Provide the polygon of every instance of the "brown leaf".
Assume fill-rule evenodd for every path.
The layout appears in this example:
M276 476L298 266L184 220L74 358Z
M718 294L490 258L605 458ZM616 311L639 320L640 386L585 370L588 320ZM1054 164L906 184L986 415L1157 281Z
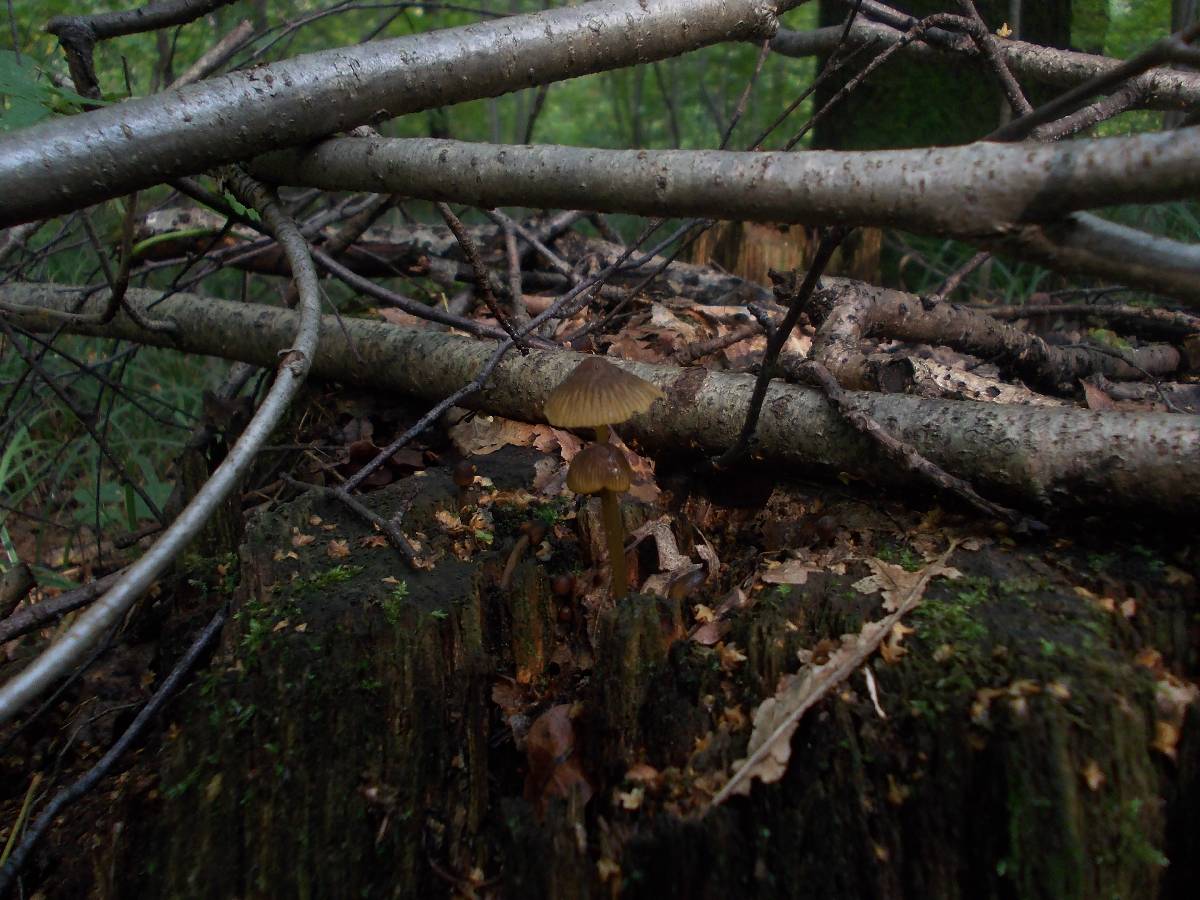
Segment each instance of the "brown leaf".
M952 579L962 577L962 573L955 568L946 566L941 560L948 557L943 557L914 572L907 571L904 567L873 558L866 559L866 563L874 573L851 585L864 595L881 590L884 598L884 609L889 612L895 612L904 598L912 596L919 600L932 577L941 576Z
M339 540L336 539L329 542L326 552L329 557L335 559L343 559L349 557L351 553L348 540L343 539Z
M777 781L785 772L791 749L791 738L801 717L862 665L892 632L902 617L918 605L930 579L938 576L957 577L961 574L945 564L958 545L955 540L945 552L916 573L895 574L881 568L887 565L878 560L870 560L877 576L884 572L889 577L885 596L893 611L881 620L865 623L858 634L844 636L840 647L832 653L825 664L806 667L798 674L785 679L774 697L768 698L756 709L753 717L754 727L747 749L747 757L735 763L733 776L711 801L715 806L735 793L748 794L753 777L765 782Z
M293 532L291 540L292 546L297 548L307 546L316 540L316 535L301 533L298 528L293 528Z
M544 812L546 803L553 798L575 797L580 806L587 804L594 791L580 765L575 749L575 734L570 715L571 705L561 704L550 708L539 716L530 727L525 744L528 767L524 790L525 799L534 804L540 814Z

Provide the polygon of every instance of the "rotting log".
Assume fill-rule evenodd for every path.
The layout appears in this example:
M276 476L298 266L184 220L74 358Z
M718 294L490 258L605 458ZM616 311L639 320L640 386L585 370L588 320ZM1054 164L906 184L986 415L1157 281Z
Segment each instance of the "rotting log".
M679 639L678 604L637 595L602 614L590 679L532 678L530 713L573 702L577 742L569 755L594 792L586 804L528 799L529 769L488 689L516 675L510 602L492 589L501 553L467 562L444 558L431 573L404 573L405 593L383 580L399 570L389 548L358 550L342 564L328 558L328 541L366 537L368 530L339 507L303 499L260 517L248 532L240 608L209 674L182 700L158 759L158 789L124 787L125 832L112 861L119 897L445 896L485 882L499 897L659 897L999 898L1184 897L1196 862L1179 857L1165 882L1163 850L1187 845L1190 780L1200 755L1195 716L1180 741L1178 768L1155 751L1154 679L1132 660L1149 627L1187 621L1196 587L1172 587L1159 560L1130 575L1158 600L1154 615L1133 622L1054 584L1036 553L960 550L951 561L966 578L935 583L909 622L915 629L898 664L870 661L885 719L857 675L801 722L783 780L706 811L703 799L746 746L745 713L796 667L796 653L878 617L879 599L849 588L862 571L813 575L804 586L765 591L734 616L726 641L744 649L745 660L726 669L716 649ZM367 497L384 516L407 507L406 528L434 530L433 512L457 506L447 474L430 472ZM639 762L660 773L651 785L624 777ZM515 539L515 517L497 515L497 539ZM362 566L343 579L337 565Z
M1152 413L1103 413L1075 409L1016 407L863 393L852 401L894 435L946 470L971 481L979 491L1046 507L1135 509L1185 513L1200 506L1200 426L1195 417ZM313 376L438 400L471 382L493 350L494 344L431 331L407 330L381 322L325 317ZM292 339L294 312L179 293L158 302L159 293L130 289L125 300L143 307L155 302L153 317L173 320L180 331L174 338L145 331L122 312L107 326L79 326L80 333L114 337L269 366ZM628 431L649 447L674 451L720 452L732 444L744 418L754 376L625 362L621 363L664 389L668 400L629 422ZM885 484L906 477L893 469L874 445L847 425L816 390L775 382L767 394L753 449L757 455L776 462L864 476ZM512 418L537 421L545 395L579 362L579 354L563 352L511 353L495 370L486 387L465 405ZM36 308L70 309L78 301L78 288L42 284L0 285L0 301L27 311L5 313L23 327L41 331L58 325ZM107 292L99 291L85 302L83 310L101 309Z

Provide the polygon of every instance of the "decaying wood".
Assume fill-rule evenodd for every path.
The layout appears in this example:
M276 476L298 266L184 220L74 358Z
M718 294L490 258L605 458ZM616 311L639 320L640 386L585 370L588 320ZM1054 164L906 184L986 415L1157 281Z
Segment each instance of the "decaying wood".
M594 650L581 653L569 627L556 627L544 568L527 562L508 592L494 587L511 528L469 562L444 556L434 571L396 576L395 558L386 546L357 551L353 571L331 565L323 545L335 539L360 547L373 532L343 507L309 496L257 517L249 529L239 601L211 669L172 713L172 737L143 759L150 772L114 788L123 836L97 852L121 896L444 896L486 885L507 897L814 896L870 898L1096 896L1102 888L1136 900L1158 897L1164 852L1172 854L1171 878L1186 875L1190 782L1162 759L1167 749L1194 765L1195 719L1176 750L1156 740L1156 728L1173 719L1155 701L1155 681L1132 657L1137 639L1122 616L1039 580L1040 553L1006 556L958 548L944 560L965 577L930 583L902 635L880 620L880 595L860 586L863 564L844 575L815 574L801 590L765 593L730 616L723 652L687 639L678 600L636 595L601 614ZM783 748L773 780L716 808L709 805L747 750L748 713L797 670L797 656L820 666L821 641L867 629L889 644L885 661L863 651L847 664L837 691L814 704ZM365 501L385 519L416 496L408 522L445 550L437 521L458 508L453 481L443 468L372 494ZM1187 597L1180 587L1164 590L1161 571L1155 588L1164 627L1187 621ZM515 521L524 511L493 508L497 523ZM480 465L500 486L502 466ZM294 535L308 532L316 539L297 548Z
M942 468L971 482L980 492L1029 504L1069 507L1082 505L1130 509L1191 510L1200 502L1200 426L1194 418L1164 414L1105 414L1069 408L1002 407L992 404L925 400L899 395L852 394L849 401L899 439ZM439 401L471 381L495 349L494 344L436 332L406 330L380 322L325 318L314 375ZM718 453L732 445L744 419L754 376L633 363L622 363L665 390L668 399L629 423L629 433L658 451ZM82 328L82 333L115 337L269 366L292 339L296 314L272 308L179 294L157 303L154 315L174 321L180 331L176 338L146 332L121 312L110 325ZM832 412L819 390L775 382L767 394L752 452L781 463L856 473L888 484L899 477L874 446ZM509 418L537 420L544 397L580 360L579 354L547 351L506 357L472 405ZM40 284L12 284L0 287L0 302L65 309L78 301L78 289ZM38 331L58 324L32 313L13 317L23 327ZM158 292L131 290L125 300L136 305L158 301ZM84 303L84 311L105 301L101 290Z
M1163 376L1177 371L1182 361L1179 351L1169 345L1151 345L1117 355L1085 348L1052 346L1038 336L994 320L983 311L942 302L930 304L918 295L837 279L826 279L821 307L829 311L819 325L812 352L846 388L879 389L880 381L879 366L859 349L865 337L877 336L920 343L940 344L993 361L1003 369L1054 393L1071 392L1078 379L1098 372L1112 379L1137 380L1147 372Z

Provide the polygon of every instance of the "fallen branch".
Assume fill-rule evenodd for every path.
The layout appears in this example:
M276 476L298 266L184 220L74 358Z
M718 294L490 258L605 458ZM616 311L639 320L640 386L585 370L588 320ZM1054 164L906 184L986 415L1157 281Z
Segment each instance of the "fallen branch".
M1181 353L1168 345L1153 345L1129 351L1123 359L1097 348L1049 346L1041 337L995 320L984 311L943 302L930 304L914 294L866 285L851 280L830 278L824 281L825 304L832 309L819 325L812 349L812 357L822 362L844 388L877 390L881 384L879 366L859 349L862 339L874 336L945 346L992 361L1003 369L1054 393L1070 393L1078 380L1096 372L1117 380L1143 379L1145 371L1164 376L1180 369Z
M1036 81L1051 87L1071 88L1121 66L1120 60L1085 53L1042 46L1019 40L1006 39L997 43L1003 60L1017 77ZM1139 95L1138 107L1161 110L1185 110L1200 106L1200 74L1162 67L1152 69L1130 80ZM837 47L844 27L839 25L807 31L781 29L772 40L772 50L784 56L803 57L829 54ZM907 56L959 65L964 58L977 59L977 50L965 36L933 29L921 40L910 43L899 51ZM852 47L871 45L880 50L901 42L906 25L894 27L859 17L851 29L846 42Z
M1034 261L1060 272L1091 274L1198 303L1200 299L1200 246L1181 243L1102 220L1078 211L1121 203L1147 203L1200 195L1200 127L1171 132L1030 146L980 142L964 146L907 150L764 153L693 150L610 150L553 146L512 146L429 139L336 138L303 150L280 151L255 160L251 169L272 183L355 191L401 191L412 197L480 206L581 207L637 214L841 226L882 226L956 238Z
M1200 422L1195 417L1148 413L1104 413L1068 408L1007 407L994 404L924 400L906 396L850 393L847 400L925 457L992 496L1045 507L1185 512L1200 507ZM382 322L346 319L343 330L331 316L321 323L322 341L313 363L313 376L439 400L468 385L493 353L496 345L439 332L402 329ZM821 391L772 381L756 431L753 452L775 462L856 474L884 483L907 483L908 478L832 410ZM630 423L628 431L648 447L718 453L731 446L745 417L754 376L623 362L624 366L662 387L669 398ZM156 304L155 315L173 320L179 329L176 349L270 366L278 350L291 344L296 312L179 293ZM579 353L549 351L501 360L485 388L468 401L473 407L510 418L538 420L545 395L579 363ZM0 301L65 308L78 301L80 289L57 285L18 283L0 286ZM85 333L169 346L168 337L147 332L120 312L109 326L92 326ZM126 302L144 305L160 300L159 292L130 289ZM16 322L32 331L54 326L28 314ZM84 303L85 310L104 302L103 290Z
M303 238L293 222L285 216L273 196L242 174L234 173L229 177L229 188L242 195L247 203L259 208L264 222L284 247L300 291L302 313L292 313L287 335L281 335L273 356L262 365L275 368L276 377L268 394L240 437L206 483L143 556L125 570L118 582L84 613L65 634L0 689L0 723L6 722L77 663L89 647L114 625L194 537L236 487L287 410L308 373L317 349L320 323L320 294L315 270ZM132 318L123 309L115 321L146 321L151 311L143 305ZM164 334L161 340L172 341Z
M768 37L777 26L776 12L797 4L789 0L598 0L587 3L325 51L222 75L183 88L41 123L0 137L0 227L59 214L184 175L193 174L277 148L298 145L369 122L601 71L667 58L719 42Z

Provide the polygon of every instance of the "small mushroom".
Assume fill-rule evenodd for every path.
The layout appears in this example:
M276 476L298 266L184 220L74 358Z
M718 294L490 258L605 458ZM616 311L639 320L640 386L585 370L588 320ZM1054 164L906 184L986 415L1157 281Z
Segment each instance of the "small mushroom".
M653 384L598 357L588 357L576 367L572 373L550 392L544 404L544 415L551 425L567 428L595 427L598 441L607 441L608 425L622 422L634 415L647 411L656 400L663 398L663 392Z
M612 575L612 594L615 599L623 599L627 592L628 585L624 547L624 530L617 495L628 490L633 473L622 451L607 443L596 443L585 448L574 457L568 469L567 485L570 490L582 494L600 494L603 526L605 532Z
M543 408L546 419L553 425L566 428L594 427L598 444L587 447L574 457L568 471L567 487L577 493L600 493L604 525L612 570L612 595L618 599L623 598L628 590L624 551L624 535L617 494L628 490L632 477L632 472L622 452L608 445L608 426L622 422L634 415L645 412L665 394L655 385L598 357L588 357L548 395Z
M527 549L531 546L537 546L546 537L547 527L544 522L534 520L522 523L519 529L520 535L509 555L499 583L500 589L507 590L511 583L516 566Z

